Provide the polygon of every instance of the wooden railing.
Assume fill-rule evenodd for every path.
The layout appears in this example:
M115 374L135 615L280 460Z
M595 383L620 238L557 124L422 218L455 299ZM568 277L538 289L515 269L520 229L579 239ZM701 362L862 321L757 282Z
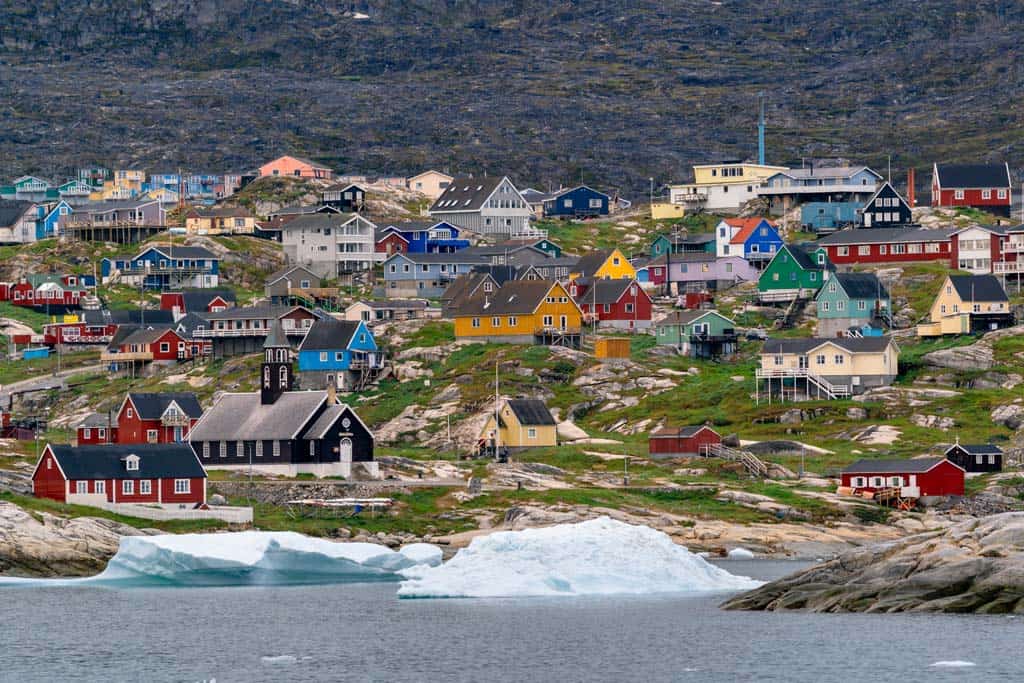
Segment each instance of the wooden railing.
M829 399L846 398L851 395L851 389L849 385L834 384L823 377L810 372L804 368L781 368L765 369L759 368L755 371L757 380L766 379L805 379L809 385L814 385L826 394Z
M764 477L767 476L768 468L767 464L748 451L733 448L720 444L708 444L701 447L701 454L705 457L717 457L723 459L741 463L751 475Z

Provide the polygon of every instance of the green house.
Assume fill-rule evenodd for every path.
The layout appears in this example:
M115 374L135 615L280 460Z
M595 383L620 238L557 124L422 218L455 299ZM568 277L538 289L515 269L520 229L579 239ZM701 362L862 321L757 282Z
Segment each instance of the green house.
M790 301L797 298L810 297L816 294L834 268L823 249L808 251L798 246L786 244L782 246L762 273L758 281L759 299L764 302Z
M674 346L682 353L698 358L716 358L735 353L738 340L734 322L713 310L674 311L655 325L656 344Z
M716 250L716 239L714 233L692 235L680 234L659 235L650 245L650 258L654 259L669 253L675 254L686 253L709 253L714 254Z

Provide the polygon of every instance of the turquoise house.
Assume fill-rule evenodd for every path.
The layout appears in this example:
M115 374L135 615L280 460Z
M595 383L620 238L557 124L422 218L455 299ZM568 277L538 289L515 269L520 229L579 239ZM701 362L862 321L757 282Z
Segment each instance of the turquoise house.
M655 259L666 254L699 253L716 254L716 237L714 233L705 233L690 235L680 233L676 234L660 235L651 243L649 257Z
M298 352L298 368L303 388L322 388L332 383L337 388L350 388L357 383L360 376L380 370L383 366L383 359L373 335L362 321L346 321L326 318L315 321L300 346Z
M657 345L672 345L682 353L697 358L716 358L735 353L738 341L735 323L714 310L684 310L671 312L666 318L655 324L655 334Z
M816 299L818 326L817 336L830 337L849 333L853 327L860 336L879 336L885 322L889 319L891 308L890 294L874 273L851 272L847 273L836 273L819 289Z

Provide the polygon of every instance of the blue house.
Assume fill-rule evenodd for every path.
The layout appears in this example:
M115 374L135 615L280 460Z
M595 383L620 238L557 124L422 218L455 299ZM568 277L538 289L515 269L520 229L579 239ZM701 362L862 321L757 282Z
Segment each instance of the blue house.
M489 258L479 255L463 255L460 251L451 254L437 253L395 253L383 263L384 272L385 294L387 298L439 298L451 282L460 275L471 272L475 266L490 264Z
M188 288L208 288L217 287L219 282L219 257L204 248L176 246L151 246L131 258L104 258L101 262L101 274L103 283L107 283L115 276L123 283L150 289L162 290Z
M805 230L817 233L830 233L844 227L856 225L859 221L858 210L862 208L863 204L856 202L809 202L801 205L801 224Z
M38 215L36 223L36 239L43 239L56 236L58 233L58 225L60 217L68 215L72 212L72 207L65 200L61 200L53 205L41 205L37 207Z
M716 255L720 257L739 256L756 265L762 265L770 261L783 245L783 241L774 223L764 218L753 217L749 218L725 218L716 227Z
M544 200L544 216L549 217L560 217L564 218L604 216L608 215L610 211L610 197L606 194L597 191L585 186L580 186L573 188L559 191L549 198Z
M408 253L452 253L470 246L469 240L459 238L461 229L445 221L436 222L430 221L409 221L400 223L390 224L380 230L378 242L385 238L393 232L401 236L408 244Z
M383 368L383 358L372 334L363 321L347 321L325 318L314 322L299 347L298 354L298 368L303 388L320 389L331 385L339 389L350 389L359 387L361 378L369 376Z

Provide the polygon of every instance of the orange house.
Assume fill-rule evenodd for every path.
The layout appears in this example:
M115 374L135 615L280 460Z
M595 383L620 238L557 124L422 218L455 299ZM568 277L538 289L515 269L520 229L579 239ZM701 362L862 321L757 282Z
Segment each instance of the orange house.
M304 158L284 155L259 167L259 176L287 176L311 179L318 179L331 180L334 174L332 169Z

